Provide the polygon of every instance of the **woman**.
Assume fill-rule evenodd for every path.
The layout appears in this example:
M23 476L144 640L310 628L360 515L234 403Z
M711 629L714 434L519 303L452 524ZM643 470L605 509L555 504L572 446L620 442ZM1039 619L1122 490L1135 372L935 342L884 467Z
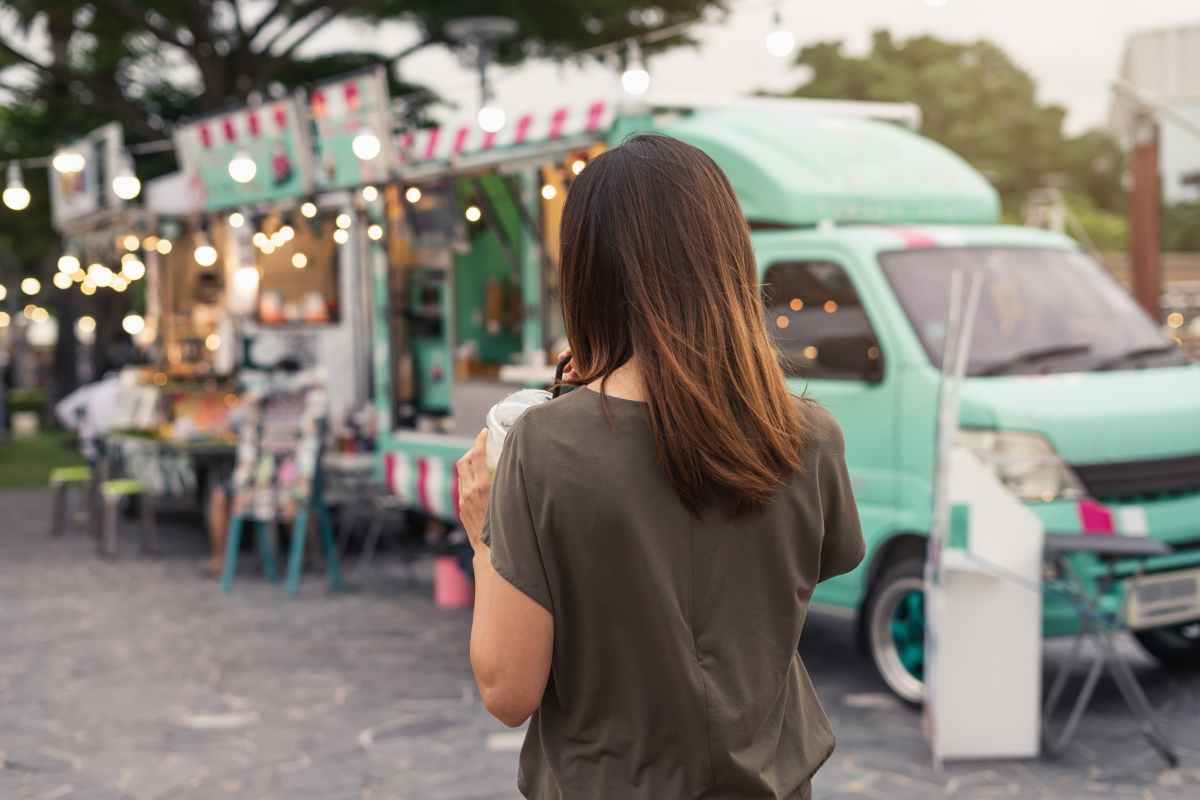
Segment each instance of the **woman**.
M813 403L791 397L763 323L756 267L747 227L726 177L710 158L694 147L666 137L642 134L600 156L578 177L567 200L562 225L562 299L576 392L526 412L507 437L492 489L484 461L484 435L459 464L462 520L476 550L477 589L470 657L485 705L500 721L515 727L533 716L522 753L519 786L525 797L542 799L806 798L812 775L833 750L834 738L797 651L813 586L857 566L864 545L844 462L842 434L830 416Z

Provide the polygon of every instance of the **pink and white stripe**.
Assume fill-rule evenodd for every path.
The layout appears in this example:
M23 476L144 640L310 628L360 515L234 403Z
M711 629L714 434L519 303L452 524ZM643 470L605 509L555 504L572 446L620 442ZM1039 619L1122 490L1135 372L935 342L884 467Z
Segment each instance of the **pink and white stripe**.
M511 116L507 124L499 133L489 134L481 129L473 116L460 119L440 127L404 132L397 139L397 146L406 164L413 165L428 162L444 162L495 149L546 142L587 134L601 134L611 126L615 116L616 104L602 100L596 100L575 106L564 106L539 112L525 112Z

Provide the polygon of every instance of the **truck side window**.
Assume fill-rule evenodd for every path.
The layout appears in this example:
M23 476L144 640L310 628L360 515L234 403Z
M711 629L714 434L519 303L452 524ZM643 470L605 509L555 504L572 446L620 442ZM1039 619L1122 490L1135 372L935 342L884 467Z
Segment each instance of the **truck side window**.
M877 381L882 379L883 356L876 337L852 283L844 269L836 264L824 261L788 261L773 263L766 272L762 289L768 329L774 337L781 354L784 371L791 377Z

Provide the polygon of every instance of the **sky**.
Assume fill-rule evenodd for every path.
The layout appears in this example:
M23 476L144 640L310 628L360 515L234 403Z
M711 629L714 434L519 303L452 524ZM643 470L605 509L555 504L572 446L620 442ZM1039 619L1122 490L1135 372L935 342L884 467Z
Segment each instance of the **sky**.
M954 40L992 39L1036 78L1042 101L1059 103L1068 109L1067 128L1072 134L1105 123L1110 94L1109 83L1117 74L1125 36L1137 30L1200 22L1199 0L967 0L783 0L779 3L785 22L801 44L826 39L845 39L852 53L866 48L871 30L886 28L901 36L928 33ZM651 59L652 94L711 97L746 93L759 89L778 90L794 88L801 77L795 69L767 54L764 44L773 5L769 0L731 0L732 14L722 22L696 28L700 48L681 48ZM496 86L501 104L516 109L534 97L544 106L547 97L586 100L609 95L617 87L615 73L597 64L586 68L531 62L497 74ZM407 79L433 86L447 97L458 98L469 110L477 103L475 79L444 49L427 49L405 60L399 67ZM400 24L367 29L353 23L333 25L312 42L311 52L361 46L364 38L382 52L396 52L415 39L415 31Z

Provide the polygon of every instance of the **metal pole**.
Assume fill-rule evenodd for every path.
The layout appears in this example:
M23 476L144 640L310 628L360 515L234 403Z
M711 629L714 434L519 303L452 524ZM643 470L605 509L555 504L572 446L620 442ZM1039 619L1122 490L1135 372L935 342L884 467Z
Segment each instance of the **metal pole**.
M1132 187L1130 193L1130 262L1133 294L1138 302L1155 321L1160 321L1162 284L1161 237L1161 177L1159 171L1159 124L1151 114L1139 115L1136 126L1134 147L1131 157Z

